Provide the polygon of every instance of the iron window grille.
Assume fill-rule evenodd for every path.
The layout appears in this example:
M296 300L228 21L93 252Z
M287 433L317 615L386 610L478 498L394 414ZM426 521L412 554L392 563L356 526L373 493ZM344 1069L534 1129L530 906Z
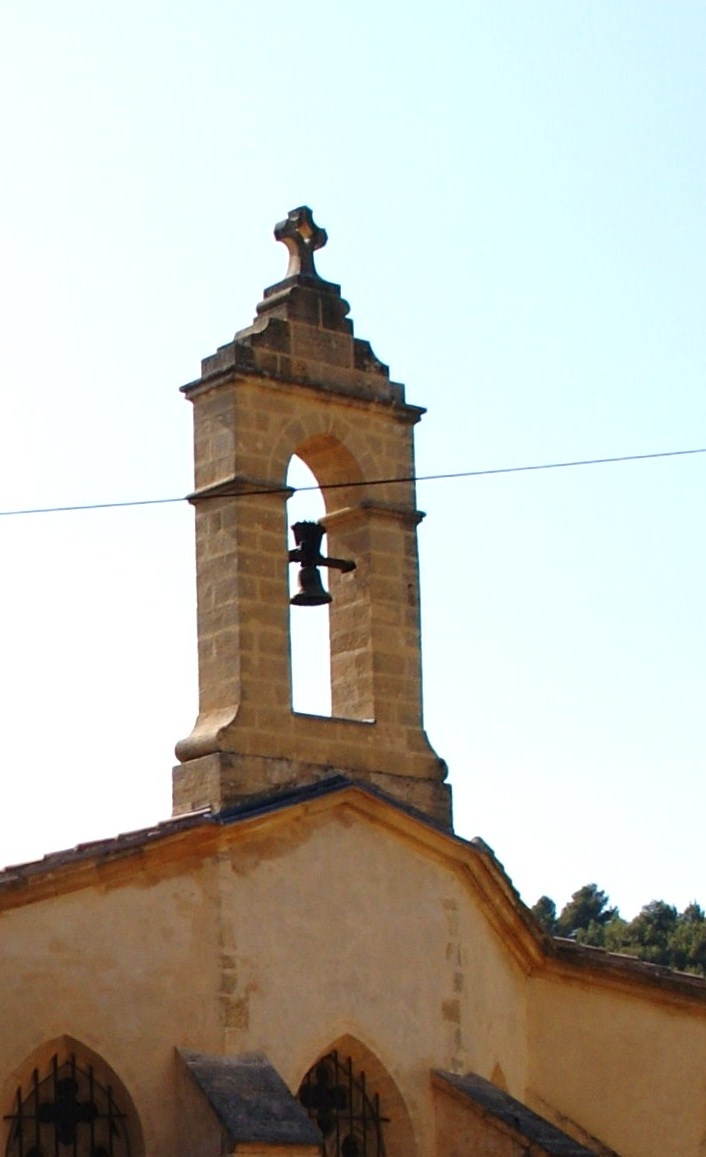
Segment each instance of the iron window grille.
M126 1114L116 1104L111 1087L98 1081L91 1066L81 1066L73 1054L60 1064L56 1054L51 1061L48 1073L41 1078L36 1068L32 1074L29 1091L17 1088L14 1113L4 1115L10 1126L6 1157L129 1157L131 1153Z
M334 1050L319 1060L305 1076L298 1095L309 1116L317 1125L323 1135L322 1154L326 1157L384 1157L383 1125L387 1120L381 1113L379 1094L368 1091L364 1072L354 1073L352 1059L341 1060Z

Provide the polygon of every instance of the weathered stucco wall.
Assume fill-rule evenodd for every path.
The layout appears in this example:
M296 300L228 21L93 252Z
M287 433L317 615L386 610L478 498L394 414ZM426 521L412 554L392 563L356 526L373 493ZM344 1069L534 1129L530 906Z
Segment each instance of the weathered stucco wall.
M429 1073L434 1066L460 1071L472 1068L488 1076L499 1062L515 1088L523 1092L526 1077L524 979L487 924L456 871L342 807L325 816L289 821L283 831L273 830L232 843L230 858L221 865L223 907L237 965L225 1003L227 1052L262 1047L293 1090L316 1059L343 1036L359 1040L380 1059L403 1096L422 1154L433 1153L433 1112Z
M678 1001L668 993L660 993L658 984L641 992L638 986L603 985L559 972L550 978L530 981L529 1028L531 1045L528 1102L539 1112L561 1124L580 1122L584 1128L626 1157L702 1157L706 1151L706 1008Z
M216 899L212 872L192 866L191 873L160 879L135 872L135 882L109 888L93 885L0 914L0 1113L9 1112L19 1080L28 1078L27 1061L46 1044L65 1034L93 1050L111 1066L129 1092L140 1116L147 1154L177 1153L172 1088L175 1077L174 1045L182 1043L216 1051L221 1041L218 1011L212 996L218 984L213 917Z
M524 976L489 927L458 869L343 805L320 815L292 814L253 830L237 825L222 829L220 850L201 865L181 845L172 864L162 850L158 866L101 887L94 883L35 902L0 914L0 1088L3 1105L8 1107L35 1051L64 1034L86 1045L109 1064L129 1092L138 1113L149 1157L170 1157L183 1151L179 1115L188 1105L175 1047L218 1053L263 1050L294 1091L317 1057L338 1043L354 1054L380 1088L406 1152L426 1157L434 1152L434 1121L429 1069L476 1070L488 1076L500 1063L513 1091L523 1092L526 1076ZM390 1157L403 1150L390 1143Z
M333 1047L352 1057L381 1095L388 1126L388 1157L442 1157L450 1138L437 1138L430 1070L477 1073L496 1082L589 1146L593 1136L625 1157L703 1157L706 1152L706 1006L701 985L691 1000L672 982L619 977L591 959L570 967L557 956L544 958L522 912L485 851L464 846L353 788L339 795L223 826L201 822L184 833L116 857L72 864L0 890L0 1115L11 1111L16 1088L36 1064L42 1070L56 1041L68 1037L108 1064L126 1090L141 1122L145 1149L134 1157L210 1157L219 1129L201 1129L209 1116L174 1050L233 1055L263 1050L294 1092L316 1059Z

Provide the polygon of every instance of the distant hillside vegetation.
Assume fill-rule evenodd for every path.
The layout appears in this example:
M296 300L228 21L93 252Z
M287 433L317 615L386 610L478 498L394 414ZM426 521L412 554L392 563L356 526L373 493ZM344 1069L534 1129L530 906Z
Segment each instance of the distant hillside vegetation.
M706 914L698 903L692 902L680 914L674 906L660 900L649 901L632 921L624 921L616 907L610 907L608 895L592 882L577 890L558 915L554 901L543 895L531 909L533 914L543 929L552 935L570 938L578 943L600 947L684 972L706 977Z

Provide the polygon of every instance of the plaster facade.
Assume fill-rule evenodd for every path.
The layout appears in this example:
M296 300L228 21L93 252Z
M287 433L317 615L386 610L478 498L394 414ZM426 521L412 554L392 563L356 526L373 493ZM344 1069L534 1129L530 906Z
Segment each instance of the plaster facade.
M316 1059L334 1045L342 1045L386 1091L386 1113L392 1120L387 1153L434 1153L434 1124L428 1076L432 1067L489 1072L500 1062L515 1089L524 1089L526 1073L525 975L469 897L469 887L452 863L383 821L384 803L358 800L353 789L316 807L293 808L263 820L168 838L142 856L142 871L119 859L90 869L65 867L52 883L60 893L42 898L12 894L2 916L3 941L10 946L0 962L0 993L31 993L31 1001L0 1001L3 1031L0 1047L6 1105L35 1059L37 1039L56 1041L64 1035L101 1055L130 1091L149 1154L183 1153L174 1084L179 1074L175 1047L233 1055L262 1050L294 1091Z
M615 976L598 985L590 974L576 976L576 968L552 970L530 982L528 1021L533 1046L526 1101L543 1114L551 1105L554 1118L580 1135L581 1127L593 1136L610 1138L612 1147L622 1154L703 1154L706 1150L705 1050L706 1008L673 991L660 991L660 978L654 976L646 986Z
M262 1051L295 1094L310 1066L333 1047L353 1058L380 1092L385 1107L387 1157L427 1157L458 1152L459 1113L472 1136L488 1128L460 1102L451 1107L432 1082L432 1072L476 1073L498 1084L595 1153L619 1152L623 1157L655 1157L666 1152L694 1157L704 1152L703 1073L706 1069L706 986L625 960L616 978L602 953L589 953L577 969L553 955L488 849L459 841L360 787L344 784L313 799L215 824L210 816L191 817L183 830L167 825L136 852L109 845L0 884L0 924L4 949L0 963L0 1065L5 1076L0 1093L7 1107L31 1070L64 1042L107 1065L134 1115L137 1157L220 1153L221 1134L184 1072L177 1050L190 1049L228 1057ZM481 1154L504 1153L494 1130Z

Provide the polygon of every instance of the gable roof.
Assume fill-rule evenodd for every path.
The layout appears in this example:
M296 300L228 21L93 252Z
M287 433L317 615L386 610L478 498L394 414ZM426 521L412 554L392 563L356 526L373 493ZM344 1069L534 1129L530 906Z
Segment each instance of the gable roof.
M548 967L577 979L584 975L623 987L647 989L706 1006L706 980L603 950L552 937L540 928L491 848L480 837L467 841L434 823L429 817L372 786L339 774L306 785L257 795L217 812L205 809L169 819L155 825L45 855L41 860L6 867L0 874L0 910L26 905L90 885L123 886L147 870L153 875L161 870L174 873L187 858L191 863L207 858L233 838L247 839L250 831L287 824L296 815L319 815L344 807L364 820L398 836L447 865L464 879L487 919L522 969L529 975L539 974Z

